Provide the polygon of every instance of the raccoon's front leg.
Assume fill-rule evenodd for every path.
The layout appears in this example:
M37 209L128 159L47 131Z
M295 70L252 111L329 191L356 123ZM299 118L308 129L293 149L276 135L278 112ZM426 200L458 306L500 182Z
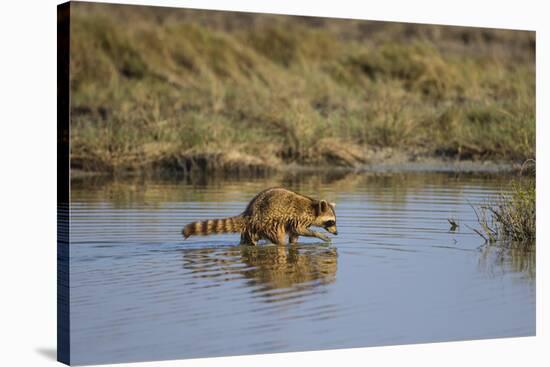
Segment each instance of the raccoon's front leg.
M286 243L286 233L283 228L278 228L273 231L270 231L266 233L264 233L264 237L270 241L272 243L280 246L284 246Z
M315 231L313 231L308 228L301 228L296 231L298 235L310 237L315 237L320 239L326 242L330 242L330 238L323 234Z
M299 235L294 233L289 235L289 243L292 244L296 244L298 241Z
M284 230L279 230L276 235L276 241L274 241L274 243L280 246L285 246L286 244L286 234Z

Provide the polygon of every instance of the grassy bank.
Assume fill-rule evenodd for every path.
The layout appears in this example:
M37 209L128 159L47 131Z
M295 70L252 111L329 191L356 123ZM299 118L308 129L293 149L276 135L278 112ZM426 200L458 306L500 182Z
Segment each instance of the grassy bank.
M507 240L506 243L511 243L515 246L521 248L529 248L534 247L536 238L536 201L535 182L534 177L516 181L513 186L513 189L509 195L503 195L497 200L481 207L478 215L478 219L482 229L479 234L489 242L495 242L499 240Z
M279 167L284 164L354 166L375 162L400 154L402 158L435 157L516 162L535 157L535 60L534 33L525 32L357 21L214 12L77 3L71 6L71 166L80 170L111 172L157 168L181 170L260 170Z

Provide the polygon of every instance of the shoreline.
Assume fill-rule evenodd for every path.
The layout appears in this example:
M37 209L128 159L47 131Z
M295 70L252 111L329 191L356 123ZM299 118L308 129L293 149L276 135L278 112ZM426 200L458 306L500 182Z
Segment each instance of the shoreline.
M71 167L70 172L71 179L82 179L101 176L112 177L147 175L171 175L179 177L196 176L207 174L215 175L219 174L230 175L256 176L280 173L334 172L373 173L473 173L496 174L513 174L521 171L522 164L518 162L483 160L461 160L444 157L414 156L407 155L401 152L395 155L351 166L331 164L303 164L295 163L267 162L246 156L237 159L225 160L223 155L214 154L209 158L204 154L188 157L177 165L169 162L160 162L141 167L108 171L90 170L83 170L76 167Z

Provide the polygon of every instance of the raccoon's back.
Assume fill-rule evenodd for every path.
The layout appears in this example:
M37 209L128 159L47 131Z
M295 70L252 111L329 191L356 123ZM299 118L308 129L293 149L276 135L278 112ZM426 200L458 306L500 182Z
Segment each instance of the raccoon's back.
M261 192L252 199L245 211L246 215L254 220L274 220L295 219L301 217L312 215L312 207L313 199L283 188L271 188Z

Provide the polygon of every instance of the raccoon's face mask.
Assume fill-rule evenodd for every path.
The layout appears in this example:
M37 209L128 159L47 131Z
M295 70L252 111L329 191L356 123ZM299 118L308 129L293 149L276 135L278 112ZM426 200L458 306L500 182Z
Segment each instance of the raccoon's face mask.
M335 205L334 203L328 203L324 200L321 200L318 205L318 216L316 225L323 228L328 232L332 234L337 235L338 233L336 224Z
M337 235L338 233L335 221L331 220L325 222L323 228L330 233Z

